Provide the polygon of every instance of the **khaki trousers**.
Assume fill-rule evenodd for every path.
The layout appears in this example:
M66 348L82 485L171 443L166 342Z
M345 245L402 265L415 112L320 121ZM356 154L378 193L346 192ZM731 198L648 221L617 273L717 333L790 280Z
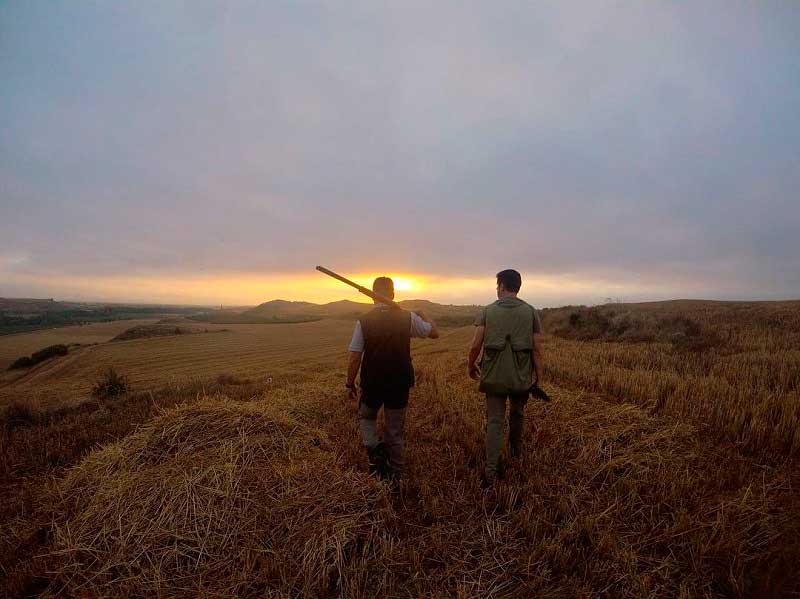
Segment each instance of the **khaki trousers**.
M494 479L497 475L499 458L503 444L503 433L506 410L506 400L510 397L510 408L508 417L509 429L509 443L511 456L516 456L520 454L521 450L524 421L524 409L528 395L499 396L487 394L486 453L486 479Z

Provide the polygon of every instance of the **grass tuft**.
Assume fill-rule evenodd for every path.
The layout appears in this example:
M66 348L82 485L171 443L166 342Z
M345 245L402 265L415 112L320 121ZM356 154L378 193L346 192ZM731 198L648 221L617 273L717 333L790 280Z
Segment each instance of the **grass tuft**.
M39 403L34 399L30 397L13 399L6 408L3 414L3 421L7 429L14 429L21 426L27 426L39 422L42 416L42 412Z
M119 374L113 367L108 367L101 376L95 383L92 389L92 396L99 398L111 398L130 392L130 384L127 376Z

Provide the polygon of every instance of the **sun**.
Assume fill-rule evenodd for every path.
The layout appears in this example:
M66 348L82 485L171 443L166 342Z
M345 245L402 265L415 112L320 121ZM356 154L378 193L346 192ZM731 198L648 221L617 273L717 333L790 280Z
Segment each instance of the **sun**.
M394 287L395 291L410 291L415 289L416 285L413 279L408 278L396 277L392 277L394 283Z
M405 295L410 292L419 293L423 291L425 286L423 278L413 276L408 274L398 275L379 273L373 274L357 276L353 280L363 285L369 289L371 289L374 279L380 276L387 276L391 278L394 284L394 291Z

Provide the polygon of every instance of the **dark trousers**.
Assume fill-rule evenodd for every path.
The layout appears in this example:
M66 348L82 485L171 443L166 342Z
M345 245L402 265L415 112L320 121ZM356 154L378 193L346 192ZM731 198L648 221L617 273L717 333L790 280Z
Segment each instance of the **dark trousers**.
M405 465L404 454L404 429L406 408L408 401L408 389L403 390L373 391L362 390L359 408L359 422L363 445L367 448L375 447L380 441L377 430L377 419L379 411L383 406L384 416L384 440L389 452L390 465L396 477L401 476Z

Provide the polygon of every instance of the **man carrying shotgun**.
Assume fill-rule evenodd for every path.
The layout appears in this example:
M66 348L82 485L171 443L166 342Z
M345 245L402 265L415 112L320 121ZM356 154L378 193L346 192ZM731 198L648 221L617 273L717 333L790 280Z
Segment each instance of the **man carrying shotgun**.
M507 399L510 399L509 424L509 443L511 457L519 456L521 449L525 407L529 393L547 401L547 395L538 388L542 363L540 344L541 325L535 309L516 296L521 286L521 274L515 270L507 269L496 274L498 301L485 307L475 322L476 330L469 350L468 361L468 374L472 378L480 381L479 391L486 393L487 406L485 483L490 487L497 478L499 458L503 443L503 432ZM476 363L482 351L483 355L480 367Z
M403 447L405 414L410 389L414 384L414 373L410 352L411 337L426 338L439 338L437 325L421 311L407 312L393 302L394 288L392 279L378 276L373 284L371 297L375 303L375 307L357 321L349 348L349 363L346 386L349 399L357 399L355 380L360 368L361 372L361 396L359 406L359 418L363 445L367 448L370 472L395 481L402 476L404 465ZM384 411L385 441L380 440L377 433L377 415L382 406Z

